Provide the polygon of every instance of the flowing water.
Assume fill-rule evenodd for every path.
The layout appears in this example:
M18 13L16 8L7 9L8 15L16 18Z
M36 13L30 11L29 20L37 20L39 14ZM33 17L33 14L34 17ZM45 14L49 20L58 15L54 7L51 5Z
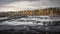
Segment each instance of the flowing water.
M36 22L36 19L32 18L33 19L21 18L17 18L19 19L14 19L8 20L1 22L1 25L37 25L38 23L34 23ZM39 23L40 25L44 25L41 23Z

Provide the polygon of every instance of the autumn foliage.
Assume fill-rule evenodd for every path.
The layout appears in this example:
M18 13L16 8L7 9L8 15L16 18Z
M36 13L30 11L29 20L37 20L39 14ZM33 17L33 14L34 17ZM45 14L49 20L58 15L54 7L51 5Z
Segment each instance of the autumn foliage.
M36 16L39 15L37 16L43 15L47 15L51 16L60 15L60 9L58 8L45 8L47 9L42 9L30 10L21 11L11 12L13 11L10 12L0 13L0 15L5 16L18 16L27 15L25 16L29 15L33 15L31 16L36 15Z

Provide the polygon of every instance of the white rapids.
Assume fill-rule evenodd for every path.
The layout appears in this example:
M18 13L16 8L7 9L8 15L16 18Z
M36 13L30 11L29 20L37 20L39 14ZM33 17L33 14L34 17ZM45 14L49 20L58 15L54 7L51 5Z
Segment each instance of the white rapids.
M27 18L21 18L8 20L9 21L4 21L4 22L0 24L2 25L44 25L43 22L47 22L51 21L51 22L55 21L59 21L60 19L60 18L55 17L54 19L54 17L44 16L31 16ZM38 24L37 21L40 21Z

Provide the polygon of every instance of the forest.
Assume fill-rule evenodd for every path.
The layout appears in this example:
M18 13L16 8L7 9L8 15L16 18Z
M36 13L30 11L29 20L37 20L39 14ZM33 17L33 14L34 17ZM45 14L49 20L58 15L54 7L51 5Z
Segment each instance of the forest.
M9 16L14 16L12 17L17 16L29 16L27 15L35 16L33 15L37 16L44 15L54 16L59 15L60 17L60 8L56 7L54 8L48 8L42 9L30 10L19 11L11 12L13 11L7 12L2 12L0 13L0 17Z

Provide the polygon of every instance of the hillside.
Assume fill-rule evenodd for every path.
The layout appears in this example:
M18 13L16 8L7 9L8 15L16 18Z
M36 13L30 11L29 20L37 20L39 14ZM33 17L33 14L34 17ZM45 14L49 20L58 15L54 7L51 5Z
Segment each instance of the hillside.
M47 8L46 9L42 9L38 10L40 9L33 10L29 10L21 11L11 12L13 11L9 12L4 12L0 13L0 17L1 15L4 16L24 16L25 14L25 16L29 15L33 15L31 16L36 15L36 16L39 15L37 16L43 15L47 15L51 16L60 15L60 9L58 8Z

